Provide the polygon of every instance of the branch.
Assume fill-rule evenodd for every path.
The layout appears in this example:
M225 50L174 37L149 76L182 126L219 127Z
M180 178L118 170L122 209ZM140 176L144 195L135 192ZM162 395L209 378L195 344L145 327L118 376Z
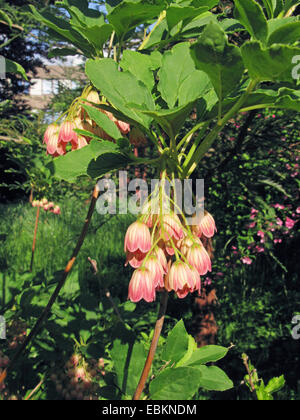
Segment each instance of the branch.
M162 329L164 322L168 299L168 293L166 290L162 292L159 311L153 337L149 351L141 377L133 398L133 400L139 400L144 388L149 375L149 374L155 354L159 339Z
M6 136L1 136L0 134L0 141L14 142L20 144L29 144L25 142L24 143L23 139L19 138L15 138Z
M2 20L0 20L0 24L2 24L11 27L9 28L17 29L23 32L24 30L24 28L18 25L14 24L9 24L9 23Z

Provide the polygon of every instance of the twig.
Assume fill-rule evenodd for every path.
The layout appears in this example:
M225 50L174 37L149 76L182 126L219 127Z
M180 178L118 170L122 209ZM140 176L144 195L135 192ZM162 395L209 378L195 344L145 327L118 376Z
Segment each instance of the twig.
M117 316L122 323L125 324L124 320L122 318L117 306L116 305L111 296L110 292L108 288L105 288L105 292L106 296L109 300ZM94 271L94 275L98 277L100 284L101 282L101 281L98 274L97 261L92 259L89 257L88 256L88 260L91 264Z
M153 338L151 344L146 362L138 385L132 400L139 400L142 393L144 389L152 364L155 354L159 339L162 329L164 322L167 305L168 299L168 293L166 290L162 292L159 311L156 324L155 326Z
M252 380L252 372L250 370L248 362L249 361L249 357L247 355L243 355L243 362L248 374L249 378L249 383L251 388L251 392L255 392L255 390L256 390Z
M25 399L26 401L30 399L38 390L44 382L44 379L42 379L39 383L30 393Z
M2 24L10 27L11 28L17 29L21 31L24 31L24 28L16 24L9 24L9 23L2 20L0 20L0 24Z
M62 276L46 307L37 321L30 333L26 338L19 350L16 353L12 359L10 364L3 372L0 376L0 384L5 380L8 371L11 370L14 365L23 352L36 335L38 332L43 322L49 313L59 294L74 264L82 246L86 236L99 194L99 189L97 184L94 189L87 217L84 224L82 231L72 255L72 256L67 265Z
M18 139L11 137L4 136L0 136L0 140L3 141L12 142L10 141L21 144L27 144L28 146L28 143L27 143L20 138Z

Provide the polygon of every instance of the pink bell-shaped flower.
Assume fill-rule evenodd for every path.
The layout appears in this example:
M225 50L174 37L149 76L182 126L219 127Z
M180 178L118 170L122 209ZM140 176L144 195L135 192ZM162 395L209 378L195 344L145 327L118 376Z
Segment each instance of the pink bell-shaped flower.
M129 284L129 291L128 298L133 302L139 302L142 298L147 302L153 302L156 297L155 286L153 278L153 275L148 268L143 267L134 271L133 275Z
M202 244L194 244L190 249L187 255L187 257L188 263L198 271L199 275L203 275L207 274L207 272L212 270L210 257L209 256L205 248Z
M126 234L124 244L124 252L130 251L128 252L134 253L139 250L143 253L149 252L151 248L151 237L149 228L143 222L137 221L132 224L129 227Z
M74 132L74 128L76 128L74 123L70 121L66 121L62 123L62 124L59 131L59 142L62 142L67 143L72 142L77 143L77 139L78 137L75 131Z

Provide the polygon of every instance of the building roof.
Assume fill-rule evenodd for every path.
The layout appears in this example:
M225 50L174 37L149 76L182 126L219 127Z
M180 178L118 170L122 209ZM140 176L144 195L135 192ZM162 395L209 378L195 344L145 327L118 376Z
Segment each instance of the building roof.
M36 68L36 75L30 71L29 76L35 79L45 79L66 80L70 80L68 79L74 80L75 78L79 80L85 80L86 76L83 69L78 66L64 66L53 65L43 68Z

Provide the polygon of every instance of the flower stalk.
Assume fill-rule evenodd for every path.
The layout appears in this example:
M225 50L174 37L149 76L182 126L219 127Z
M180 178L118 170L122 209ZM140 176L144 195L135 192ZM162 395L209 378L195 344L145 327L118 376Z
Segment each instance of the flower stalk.
M159 310L157 320L154 331L153 337L147 358L144 367L142 374L134 395L132 400L139 400L143 391L145 387L154 358L164 322L168 299L168 292L164 290L161 294L161 297Z

